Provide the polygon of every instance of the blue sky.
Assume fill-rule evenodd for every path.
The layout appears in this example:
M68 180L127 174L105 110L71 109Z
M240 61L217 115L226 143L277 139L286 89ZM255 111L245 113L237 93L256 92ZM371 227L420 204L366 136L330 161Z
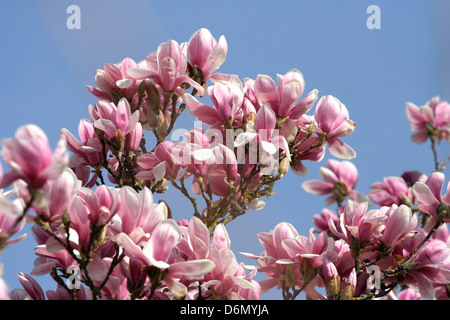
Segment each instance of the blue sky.
M219 71L252 78L266 73L273 78L294 68L302 71L306 84L305 93L318 88L320 96L330 94L340 99L347 107L356 127L354 133L343 140L356 150L357 156L353 161L359 171L358 191L367 193L371 184L388 176L400 176L404 171L417 169L428 175L434 167L429 144L419 146L410 140L410 125L405 115L405 102L410 101L420 105L437 95L450 102L450 3L445 0L396 1L380 0L254 1L190 1L100 0L92 1L40 0L36 1L1 1L0 6L0 29L2 72L0 91L0 139L12 136L19 126L29 123L37 124L47 133L53 148L56 144L61 128L66 128L76 135L79 119L88 117L88 105L96 103L96 98L86 90L85 85L93 85L95 69L102 68L105 62L116 63L126 57L142 60L162 42L173 39L179 42L188 41L191 35L201 27L208 28L216 38L225 34L229 47L227 59ZM263 250L256 237L257 232L268 231L284 220L292 223L300 233L306 234L312 226L311 216L324 208L324 198L308 194L301 188L301 182L318 177L318 169L331 157L328 151L322 163L307 163L310 173L304 179L291 172L275 186L275 194L261 211L251 211L227 226L238 262L253 263L240 255L241 251L259 254ZM7 249L0 260L4 265L4 277L11 288L20 287L16 277L19 271L30 273L34 258L34 243L30 233L28 239ZM173 191L165 196L176 218L190 218L189 203L179 199ZM70 30L66 28L67 6L77 4L81 10L81 30ZM381 8L381 30L369 30L366 25L367 7L374 4ZM193 126L193 118L186 113L178 127L189 129ZM448 143L438 148L442 159L450 154ZM263 297L270 299L281 298L281 293L273 291ZM55 287L45 279L37 278L47 290Z

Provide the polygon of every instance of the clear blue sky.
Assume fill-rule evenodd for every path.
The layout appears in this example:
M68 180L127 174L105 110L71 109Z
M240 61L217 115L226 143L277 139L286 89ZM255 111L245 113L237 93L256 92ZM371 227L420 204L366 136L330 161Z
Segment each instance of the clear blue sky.
M0 94L0 139L12 136L18 127L27 123L35 123L45 130L54 148L61 128L66 128L76 135L79 120L88 116L88 105L97 102L84 85L94 85L94 72L106 62L116 63L126 57L140 60L170 38L183 43L200 27L208 28L216 38L223 34L227 39L229 49L227 59L219 72L237 74L241 78L267 74L273 78L295 67L303 73L306 83L305 93L317 88L320 95L334 94L346 105L357 127L351 136L343 140L356 150L358 156L353 161L359 170L360 178L356 189L366 194L371 184L388 176L399 176L406 170L418 169L429 175L434 166L429 144L418 146L410 140L410 125L405 115L406 101L423 104L436 94L450 102L450 3L446 0L394 1L382 0L250 1L190 1L100 0L92 1L40 0L36 1L1 1L0 6L0 56L2 63ZM263 250L256 237L257 232L268 231L281 221L289 221L304 235L312 225L311 216L324 208L324 198L308 194L301 188L301 182L318 177L318 170L330 156L329 152L321 163L308 163L309 175L302 179L291 172L276 185L274 194L262 211L252 211L227 226L238 262L254 263L239 255L241 251L259 254ZM19 271L30 273L34 259L34 241L28 229L29 239L8 248L0 259L4 266L4 277L11 288L20 287L16 277ZM190 218L189 203L174 197L175 193L169 192L166 198L176 218ZM81 10L81 30L66 29L67 6L77 4ZM374 4L381 8L381 30L370 30L366 27L367 7ZM179 125L188 129L193 126L193 120L187 113ZM442 157L449 156L448 143L438 148ZM38 278L45 290L55 287L44 278ZM262 298L280 299L281 293L273 291Z

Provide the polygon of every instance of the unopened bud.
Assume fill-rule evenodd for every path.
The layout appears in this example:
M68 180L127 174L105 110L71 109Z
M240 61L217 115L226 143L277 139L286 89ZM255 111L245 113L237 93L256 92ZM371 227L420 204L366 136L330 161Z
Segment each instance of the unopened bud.
M158 118L156 114L152 108L150 106L146 111L147 122L150 128L154 129L157 125Z
M447 218L450 218L450 205L444 201L437 206L436 211L437 214L439 219L442 221Z
M326 286L327 296L329 300L333 300L337 299L338 294L340 290L341 280L339 275L334 275L332 276L331 276Z
M160 94L157 88L150 82L147 87L146 89L148 102L149 102L151 107L155 112L158 110L159 110L161 103L161 99Z
M284 176L289 171L290 163L289 159L286 157L282 159L279 165L279 170L278 170L281 176Z
M115 135L113 140L114 140L116 146L116 150L120 152L123 150L125 143L125 139L121 130L117 129L119 130L116 130Z
M286 280L290 287L293 288L295 287L296 274L294 268L292 264L288 265L287 264L286 271Z
M66 229L67 231L70 227L71 221L70 222L70 217L67 210L65 210L62 215L61 218L62 218L62 222L64 226Z
M314 268L312 264L308 258L303 258L301 261L300 266L300 270L302 277L305 282L309 282L312 281L317 274L317 268Z
M355 292L355 287L351 284L347 284L344 289L340 297L340 300L352 300L354 296Z
M167 123L166 118L162 112L160 110L159 115L157 121L157 127L158 135L161 139L162 138L166 137L167 133L167 130L169 126Z

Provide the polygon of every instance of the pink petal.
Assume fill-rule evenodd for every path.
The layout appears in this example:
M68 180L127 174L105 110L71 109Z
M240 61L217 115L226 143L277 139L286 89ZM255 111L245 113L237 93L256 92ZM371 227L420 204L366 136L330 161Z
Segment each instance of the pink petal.
M169 256L176 245L180 242L181 238L181 231L175 221L171 220L163 220L153 231L149 244L152 250L152 257L148 257L151 259L152 258L158 261L165 262L167 261Z
M356 152L349 146L338 139L337 139L326 142L328 143L330 153L334 156L341 159L352 159L356 157Z
M277 87L273 79L266 75L258 75L255 81L254 86L254 92L259 104L267 103L273 107L274 105L278 105L279 98L278 96Z
M228 248L228 250L231 246L231 243L227 232L223 224L219 224L215 229L213 238L212 243L217 249Z
M318 195L323 195L328 194L332 192L333 186L332 184L323 182L318 180L311 180L303 183L302 186L305 191Z
M210 126L221 120L219 114L216 109L209 106L203 104L189 94L186 93L183 97L184 102L185 102L188 109L199 121Z

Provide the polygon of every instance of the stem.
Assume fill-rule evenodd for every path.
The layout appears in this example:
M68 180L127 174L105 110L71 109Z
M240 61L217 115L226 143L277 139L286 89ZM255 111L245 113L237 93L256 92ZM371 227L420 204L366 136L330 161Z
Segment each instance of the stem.
M177 189L181 191L183 195L187 197L191 202L194 208L195 212L194 214L195 216L200 218L200 214L198 210L197 201L194 197L190 196L184 184L184 178L181 178L180 181L181 186L179 186L172 178L171 181L172 185Z

